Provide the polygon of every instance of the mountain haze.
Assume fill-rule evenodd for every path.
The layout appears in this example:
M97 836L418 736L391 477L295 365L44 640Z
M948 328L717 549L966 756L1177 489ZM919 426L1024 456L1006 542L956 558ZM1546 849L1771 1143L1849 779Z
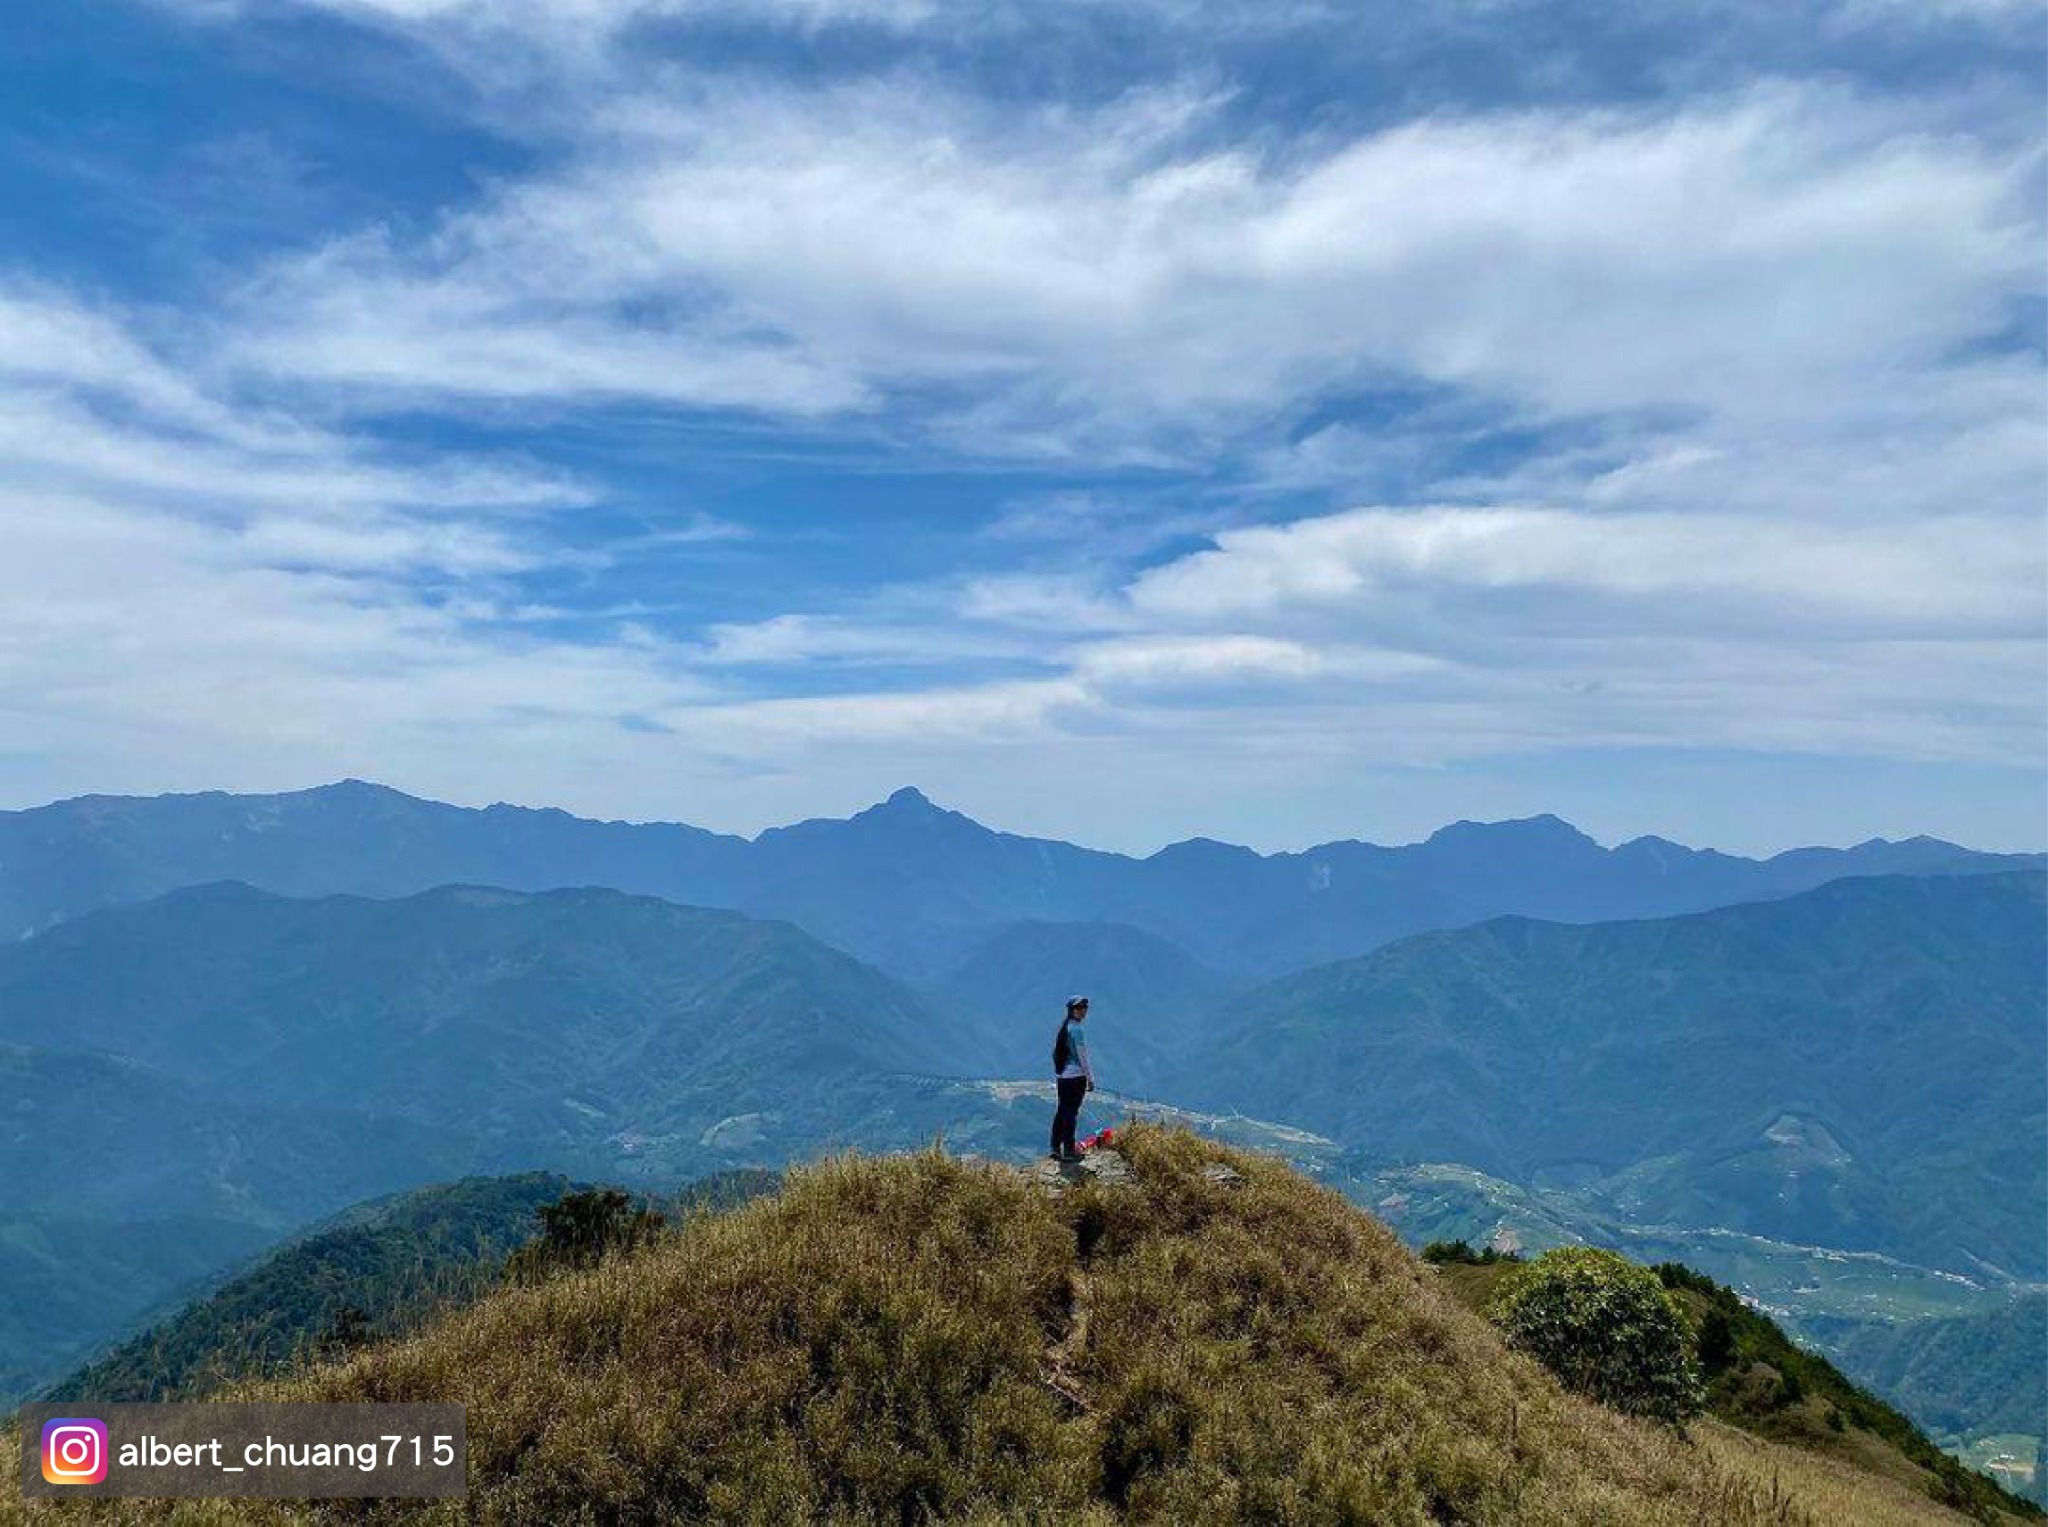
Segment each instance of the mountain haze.
M1841 1365L1862 1382L1896 1397L1900 1406L1936 1435L1979 1433L2028 1435L2048 1443L2048 1322L2048 1293L2037 1289L1992 1312L1946 1319L1859 1327L1842 1334Z
M970 1026L948 1035L902 986L788 925L602 890L531 893L454 886L392 901L339 895L297 900L228 883L78 917L0 950L0 1226L0 1378L0 1397L49 1378L194 1278L319 1217L370 1196L474 1172L542 1169L666 1184L729 1164L775 1163L818 1148L854 1123L940 1129L899 1073L976 1071L986 1059ZM68 1269L71 1256L93 1256L90 1277Z
M197 1080L102 1050L42 1048L8 1041L25 1030L17 1006L0 1001L0 1094L11 1102L0 1122L0 1214L161 1219L171 1217L226 1219L279 1231L377 1192L457 1174L473 1160L474 1141L430 1117L404 1119L357 1108L222 1097ZM59 1021L35 1027L47 1038L68 1039Z
M973 940L966 954L925 989L931 1007L949 1016L966 1015L983 1027L997 1059L996 1074L1028 1076L1046 1070L1051 1038L1068 995L1085 992L1106 1019L1089 1036L1099 1071L1126 1092L1150 1093L1159 1087L1175 1057L1200 1041L1221 1002L1242 984L1156 934L1120 924L1020 922Z
M2043 873L1923 840L1741 860L1648 839L1606 850L1557 819L1452 826L1406 849L1347 843L1273 857L1198 839L1142 860L993 832L908 790L848 820L817 820L748 839L502 808L471 812L351 784L289 796L92 800L0 816L0 902L37 910L0 949L0 1078L19 1101L0 1128L0 1305L49 1315L0 1325L0 1392L54 1376L196 1278L360 1198L470 1174L542 1170L657 1189L731 1166L773 1166L841 1148L949 1147L1002 1159L1044 1150L1048 1050L1062 997L1079 988L1097 999L1092 1039L1105 1086L1083 1112L1090 1129L1142 1106L1287 1155L1416 1233L1486 1236L1513 1223L1540 1245L1583 1239L1691 1262L1772 1305L1786 1327L1835 1344L1881 1323L1970 1314L2045 1275L2041 1014L2048 1005ZM1945 1413L2006 1416L2030 1396L1949 1379ZM211 881L131 899L185 874L249 872L277 886ZM64 1259L112 1246L89 1279L65 1280ZM449 870L531 884L411 884ZM1590 919L1704 901L1706 910Z
M367 1196L468 1171L479 1155L474 1140L439 1125L344 1108L292 1106L222 1098L183 1078L109 1052L37 1048L0 1041L0 1221L0 1405L54 1377L146 1310L309 1220Z
M114 1403L152 1401L199 1394L230 1378L260 1374L309 1353L346 1307L364 1319L364 1334L392 1334L417 1307L474 1296L493 1283L506 1254L535 1233L535 1209L559 1199L572 1183L557 1174L532 1173L496 1178L468 1178L371 1200L272 1249L219 1284L48 1389L46 1398Z
M2041 1031L2048 951L2040 873L1847 879L1789 899L1667 919L1573 926L1513 918L1407 940L1368 956L1308 971L1244 996L1204 1053L1174 1073L1174 1096L1289 1121L1388 1156L1465 1163L1514 1182L1568 1189L1643 1221L1726 1226L1786 1240L1891 1252L1917 1261L2033 1278L2045 1270L2039 1206L2048 1200L2040 1142L2048 1132Z
M339 896L300 901L234 884L199 888L81 918L0 951L0 1038L28 1044L90 1046L125 1054L233 1099L385 1112L532 1154L683 1129L695 1133L728 1114L808 1097L834 1080L889 1071L974 1073L981 1062L972 1034L943 1035L902 987L788 925L597 889L535 893L453 886L394 901Z
M1557 818L1450 825L1421 843L1394 848L1347 841L1276 855L1195 839L1142 859L994 831L907 788L849 819L815 819L746 839L676 824L600 822L520 807L457 808L357 781L284 794L82 798L0 815L0 928L29 933L83 913L210 881L235 880L296 897L338 892L391 898L457 882L533 891L590 885L792 920L815 935L915 982L938 979L961 954L963 937L1022 921L1123 923L1176 942L1216 969L1269 975L1366 952L1397 937L1511 913L1572 922L1663 915L1791 894L1846 875L1980 871L2040 864L2039 857L1986 855L1927 839L1796 850L1760 862L1646 837L1606 849Z

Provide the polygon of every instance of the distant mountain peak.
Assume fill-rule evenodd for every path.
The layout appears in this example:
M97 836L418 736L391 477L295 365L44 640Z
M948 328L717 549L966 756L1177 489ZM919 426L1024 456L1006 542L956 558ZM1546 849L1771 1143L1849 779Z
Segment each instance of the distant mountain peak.
M886 799L855 814L849 821L892 825L901 824L935 824L970 825L978 831L987 832L980 824L964 814L938 805L921 790L913 786L905 786L894 791Z
M890 844L931 839L993 838L998 835L962 813L937 805L917 787L903 786L884 799L846 817L814 818L788 826L764 829L754 841L786 852L791 844L831 840Z
M1428 841L1433 844L1487 839L1523 843L1594 844L1594 840L1572 824L1550 812L1527 817L1487 822L1461 820L1447 825L1432 833Z
M304 793L346 796L359 796L383 798L400 797L409 800L415 799L392 787L370 780L349 776L325 786L316 786Z
M1169 844L1155 852L1150 859L1155 862L1240 862L1262 858L1257 852L1245 846L1203 836L1196 836Z

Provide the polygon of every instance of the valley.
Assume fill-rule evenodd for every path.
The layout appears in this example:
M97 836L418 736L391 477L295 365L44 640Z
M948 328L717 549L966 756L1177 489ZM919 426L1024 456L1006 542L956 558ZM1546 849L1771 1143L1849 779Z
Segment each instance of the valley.
M705 1174L929 1146L1000 1161L1042 1153L1051 1094L1043 1057L1064 994L1087 990L1097 1002L1095 1124L1145 1118L1283 1158L1387 1221L1413 1244L1457 1238L1524 1252L1585 1243L1706 1272L1911 1411L1963 1454L2019 1459L2044 1396L2024 1360L2044 1277L2042 1139L2043 874L1925 843L1789 856L1791 865L1662 852L1657 880L1556 824L1460 825L1411 850L1338 845L1290 860L1196 844L1142 861L1008 837L904 794L860 816L742 840L499 809L476 814L350 785L301 797L81 803L0 817L9 906L40 909L36 931L0 949L0 1063L20 1104L0 1128L0 1303L45 1314L0 1332L0 1383L19 1398L209 1286L238 1260L374 1195L485 1173L548 1172L663 1194ZM2017 1344L2020 1360L1988 1367L1943 1356ZM692 886L720 891L732 909L671 900ZM68 1288L63 1267L91 1254L96 1276Z

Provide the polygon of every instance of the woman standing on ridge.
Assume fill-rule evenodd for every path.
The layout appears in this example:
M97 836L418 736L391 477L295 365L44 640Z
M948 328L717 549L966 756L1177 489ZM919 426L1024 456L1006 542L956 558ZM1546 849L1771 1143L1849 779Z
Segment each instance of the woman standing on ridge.
M1089 1000L1084 996L1070 997L1054 1046L1053 1056L1057 1093L1057 1107L1051 1131L1051 1159L1062 1162L1078 1161L1081 1154L1074 1141L1082 1099L1095 1087L1083 1027L1089 1011Z

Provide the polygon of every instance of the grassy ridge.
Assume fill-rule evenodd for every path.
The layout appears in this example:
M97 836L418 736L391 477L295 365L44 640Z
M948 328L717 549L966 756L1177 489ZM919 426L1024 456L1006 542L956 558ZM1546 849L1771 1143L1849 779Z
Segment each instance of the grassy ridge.
M792 1174L782 1194L693 1224L642 1252L534 1286L508 1288L412 1337L247 1393L301 1400L457 1399L470 1407L471 1500L427 1511L451 1521L934 1520L1675 1523L1818 1522L1821 1518L1750 1468L1723 1465L1704 1447L1565 1395L1539 1367L1513 1354L1380 1224L1285 1167L1165 1129L1134 1127L1126 1143L1135 1187L1084 1187L1055 1200L1011 1169L942 1156L834 1160ZM152 1504L104 1502L83 1515L116 1520L266 1520L287 1514L263 1503L194 1503L173 1515Z
M1771 1319L1746 1305L1733 1290L1678 1264L1661 1264L1655 1271L1684 1304L1698 1337L1707 1411L1723 1429L1702 1434L1719 1440L1712 1450L1729 1468L1767 1467L1771 1477L1805 1478L1809 1494L1833 1500L1859 1480L1873 1489L1871 1519L1896 1514L1903 1500L1926 1512L1934 1502L1961 1516L1984 1522L2040 1519L2040 1509L1940 1450L1909 1418L1850 1381L1824 1357L1798 1346ZM1436 1243L1426 1253L1456 1297L1474 1311L1487 1307L1501 1281L1517 1264L1509 1260L1482 1260L1461 1243ZM1829 1507L1820 1519L1842 1520L1841 1513Z

